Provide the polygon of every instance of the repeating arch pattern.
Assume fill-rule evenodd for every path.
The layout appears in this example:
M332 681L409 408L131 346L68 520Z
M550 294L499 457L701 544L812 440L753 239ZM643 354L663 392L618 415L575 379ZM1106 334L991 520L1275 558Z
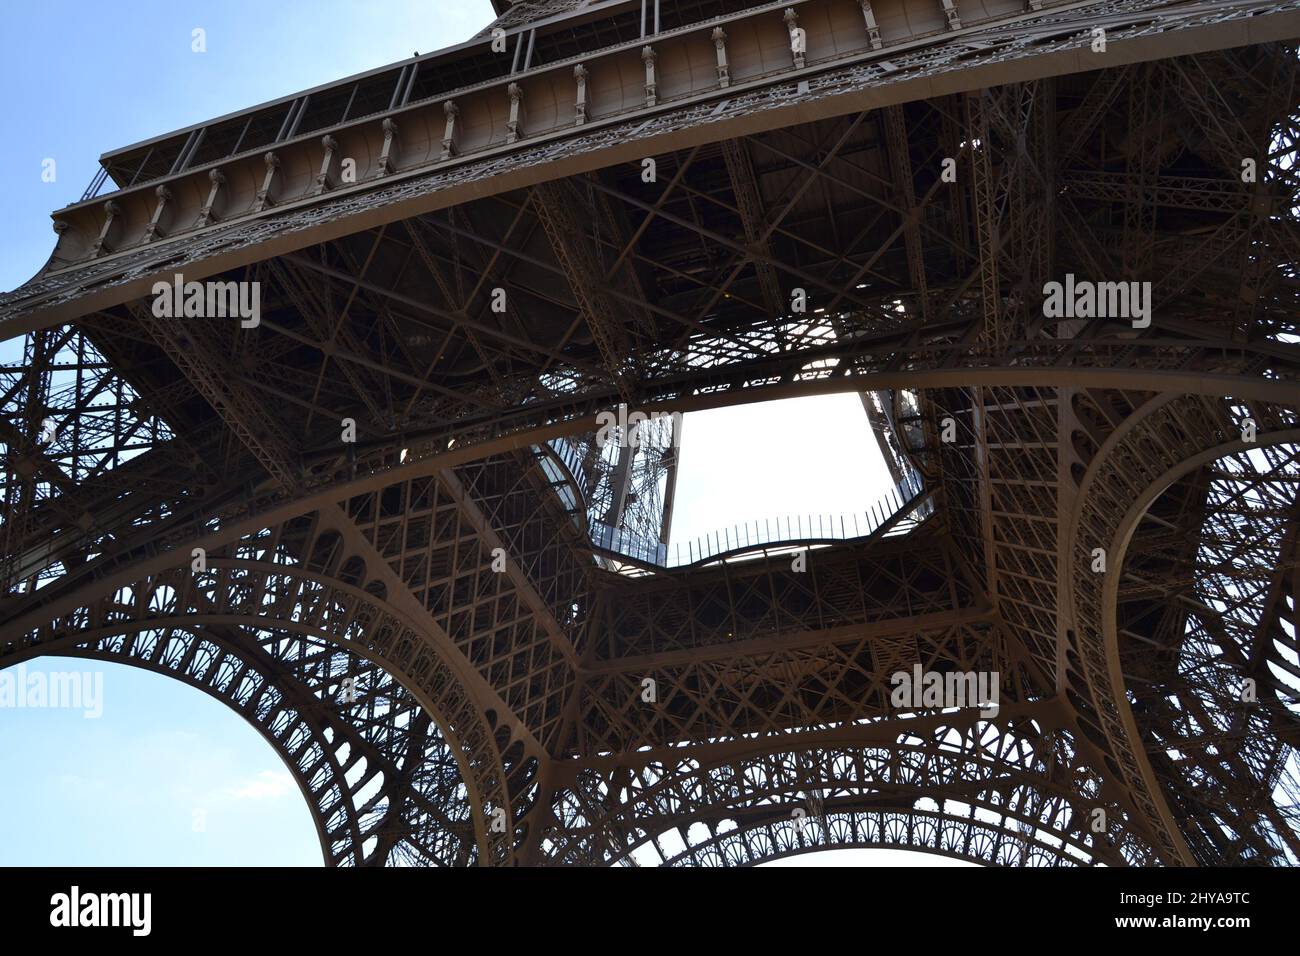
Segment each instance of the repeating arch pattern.
M920 810L871 810L855 812L827 813L800 825L789 819L729 830L685 851L667 863L673 866L749 866L804 853L837 849L900 849L930 853L987 865L1010 866L1075 866L1085 862L1038 843L1008 839L1008 834L997 826L959 816Z
M988 863L1032 862L1068 865L1147 863L1152 853L1127 823L1122 811L1105 801L1100 778L1078 758L1069 732L1048 729L1031 718L987 722L956 719L903 729L899 721L875 730L880 738L874 745L796 745L778 740L750 755L712 763L698 757L671 757L578 772L571 788L556 798L556 825L545 834L543 846L551 863L752 863L819 846L918 846ZM1107 821L1099 833L1088 823L1094 818ZM1109 812L1095 818L1090 812L1101 806Z

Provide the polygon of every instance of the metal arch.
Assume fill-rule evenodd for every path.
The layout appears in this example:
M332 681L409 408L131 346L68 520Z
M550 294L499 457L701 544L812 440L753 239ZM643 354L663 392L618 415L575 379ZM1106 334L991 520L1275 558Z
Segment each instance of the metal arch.
M1141 809L1165 861L1189 865L1196 862L1175 820L1143 747L1127 697L1119 656L1116 611L1120 574L1131 536L1147 509L1174 480L1206 463L1251 446L1239 439L1224 442L1224 436L1240 432L1237 421L1228 417L1223 402L1212 404L1203 399L1164 394L1143 405L1106 440L1080 482L1077 506L1071 522L1073 548L1062 573L1075 584L1071 592L1073 632L1086 685L1067 671L1067 682L1091 704L1080 715L1110 746L1106 765L1123 782L1136 806ZM1261 426L1256 446L1299 440L1293 415L1260 409L1254 418ZM1108 572L1101 576L1081 570L1090 566L1093 547L1104 547Z
M1040 844L1024 853L1024 845L1008 840L1005 830L949 814L938 814L914 810L873 810L838 813L831 819L805 824L803 830L788 820L754 825L715 836L709 843L694 847L668 862L667 866L708 866L717 859L723 865L757 866L771 861L823 851L843 849L889 849L919 852L986 865L1085 865L1065 855L1055 855ZM974 851L960 850L941 842L953 829L958 827L964 835L963 846L974 846ZM752 838L760 831L765 839L760 843Z
M1117 572L1105 576L1101 599L1103 631L1109 672L1111 700L1117 703L1121 720L1132 741L1141 740L1131 707L1124 691L1126 683L1119 655L1119 639L1116 614L1120 577L1133 533L1152 504L1174 481L1200 467L1234 453L1277 444L1300 442L1300 432L1293 415L1276 422L1274 429L1259 432L1254 443L1239 439L1214 446L1184 444L1179 450L1185 454L1197 447L1197 452L1178 460L1146 485L1112 531L1107 555ZM1158 779L1144 748L1134 747L1144 780L1158 798L1157 809L1168 808L1165 788ZM1186 849L1186 861L1211 862L1203 859L1178 828ZM1163 448L1159 463L1168 463L1172 456ZM1168 822L1178 826L1170 813ZM1276 428L1284 423L1294 427Z
M1289 662L1277 652L1291 643L1281 622L1291 612L1279 604L1270 614L1264 595L1295 568L1288 543L1297 528L1296 493L1300 486L1300 444L1253 442L1249 449L1210 461L1172 482L1146 510L1128 543L1117 597L1116 616L1122 672L1141 740L1162 742L1146 751L1184 834L1199 862L1233 860L1254 865L1295 863L1300 841L1293 829L1296 775L1287 755L1297 739L1294 686L1278 678L1288 674Z
M335 850L329 837L330 825L326 822L325 795L338 792L342 773L318 726L308 725L306 719L300 717L307 729L307 739L314 750L325 756L314 765L323 763L327 774L325 783L314 785L308 775L314 766L303 767L286 740L267 723L249 713L201 676L186 671L178 674L172 668L136 657L129 652L120 654L95 650L88 646L82 645L39 656L60 657L75 657L124 664L171 677L208 694L234 710L269 743L295 781L311 816L326 867L362 859L362 842L355 807L347 800L341 800L347 819L346 831L349 838L346 850L341 854ZM266 685L281 688L286 683L266 681ZM165 646L166 642L160 641L157 646Z
M1086 760L1073 752L1068 732L1047 730L1018 751L1034 755L1028 767L1008 759L1021 742L1008 718L988 722L928 717L915 720L894 720L837 735L835 742L809 734L803 743L772 739L721 748L735 755L709 757L709 747L666 750L662 756L627 755L638 759L608 765L566 768L570 782L554 796L555 820L543 832L550 849L543 861L557 863L612 864L634 862L637 849L651 846L668 863L748 827L793 827L794 808L807 807L809 791L819 791L819 802L808 811L809 825L819 815L909 809L921 798L967 806L966 827L977 821L974 808L1003 819L979 821L1025 847L1033 845L1052 860L1117 865L1150 861L1150 852L1128 823L1122 809L1104 797L1101 779L1091 771L1090 799L1066 785L1067 770L1041 751L1062 741L1072 766L1086 767ZM1102 835L1085 833L1089 810L1099 806L1108 807L1107 825ZM1033 837L1036 830L1047 831L1076 850L1074 856ZM665 854L659 841L670 830L687 849ZM1040 722L1051 726L1051 709L1038 708ZM704 825L708 837L691 837L696 825ZM952 750L954 733L961 742Z
M404 817L435 814L445 837L443 846L420 840L411 818L401 837L431 863L451 865L472 861L476 853L467 803L456 804L457 790L415 793L402 785L404 769L440 748L453 761L454 757L438 735L416 752L412 727L427 725L428 719L413 700L380 667L351 655L343 671L363 681L365 701L351 706L366 717L354 725L322 695L250 643L221 637L213 625L183 629L165 624L166 637L144 640L144 628L128 635L126 627L51 655L99 660L148 670L192 686L225 704L267 739L295 780L311 813L326 866L363 865L382 859L394 841L380 839L400 827ZM351 785L345 777L361 757L384 777L382 787L362 806L356 799L374 773ZM349 747L347 764L339 763L341 742ZM382 715L376 716L373 701L387 699ZM221 653L205 654L199 648L207 641ZM367 855L365 846L373 837L382 841ZM459 829L453 817L464 815L466 824ZM396 719L403 714L412 722L402 727ZM345 825L332 821L342 808ZM239 679L221 680L234 669ZM387 798L381 815L380 796ZM348 654L337 647L333 654Z
M36 656L62 653L86 641L120 631L142 631L163 627L224 626L268 629L313 636L376 664L396 678L434 720L456 757L470 797L480 862L506 862L512 855L509 832L489 829L488 809L501 810L511 819L506 774L495 732L439 647L422 636L426 632L398 609L362 589L332 577L287 564L212 558L200 584L187 567L168 566L165 557L126 581L103 583L94 596L74 597L67 609L27 626L24 645L11 649L4 659L15 663ZM225 608L219 612L196 607L192 600L182 612L169 618L139 602L166 587L178 598L202 593L205 606ZM295 589L282 591L282 598L314 590L317 598L308 615L276 607L253 598L273 592L272 582L289 582ZM238 597L220 602L206 595L223 587ZM134 605L123 607L112 604L113 594L134 595Z
M385 480L391 480L391 476L386 476Z

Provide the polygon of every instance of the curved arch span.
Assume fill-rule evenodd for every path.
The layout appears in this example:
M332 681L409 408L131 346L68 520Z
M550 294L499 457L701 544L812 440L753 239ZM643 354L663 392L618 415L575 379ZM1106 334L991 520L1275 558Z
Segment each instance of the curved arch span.
M459 781L454 755L418 702L382 668L343 649L318 642L311 657L279 659L248 635L232 635L212 627L109 632L52 655L109 662L146 670L188 685L223 703L268 742L295 781L312 817L326 866L373 865L399 860L437 865L469 865L476 861L477 849L466 791ZM442 775L426 773L410 787L414 760L442 768ZM343 674L356 684L355 694L342 693ZM313 685L305 674L334 674ZM283 644L283 640L267 634L268 644Z
M1300 441L1291 412L1258 403L1235 405L1197 395L1162 395L1141 406L1106 439L1082 476L1068 538L1073 542L1062 573L1075 584L1070 590L1071 616L1075 626L1069 633L1065 677L1068 693L1080 712L1080 728L1102 752L1108 770L1123 783L1165 862L1193 866L1197 862L1176 820L1143 745L1127 695L1119 650L1117 610L1120 577L1133 533L1153 502L1179 478L1216 459L1253 447ZM1105 574L1086 573L1095 547L1103 547L1110 572ZM1258 424L1254 442L1243 441L1240 425L1243 411Z
M174 564L128 581L103 581L95 594L64 604L69 609L26 632L5 658L6 663L63 652L83 643L117 635L158 630L225 627L275 635L268 646L312 643L338 649L383 669L413 697L455 755L468 796L478 845L475 856L480 863L508 863L514 856L517 835L488 827L487 816L500 808L515 825L526 810L522 796L531 779L528 773L510 773L503 756L511 744L512 732L492 725L445 654L414 621L373 592L328 574L287 562L283 554L266 552L262 561L212 557L205 571L192 572L188 563L178 568ZM331 528L312 522L312 541L330 533ZM349 560L345 547L331 560L334 568L344 567ZM253 551L266 543L242 541L231 546ZM265 538L276 541L280 535L272 529Z
M870 743L814 747L793 754L780 749L705 764L689 757L651 761L638 770L623 766L582 772L556 802L556 824L546 833L550 862L592 864L642 863L656 855L663 864L740 865L766 858L766 847L782 854L830 837L832 845L860 843L905 848L924 846L971 854L981 862L1000 865L1120 865L1149 862L1151 854L1120 811L1103 798L1101 780L1079 759L1071 735L1065 730L1034 731L1034 720L1019 730L1014 724L934 722L900 721L897 735ZM1093 831L1091 810L1108 805L1104 831ZM854 827L858 820L879 822L877 829ZM909 820L925 823L919 830L898 827ZM926 800L936 803L934 810L920 808Z

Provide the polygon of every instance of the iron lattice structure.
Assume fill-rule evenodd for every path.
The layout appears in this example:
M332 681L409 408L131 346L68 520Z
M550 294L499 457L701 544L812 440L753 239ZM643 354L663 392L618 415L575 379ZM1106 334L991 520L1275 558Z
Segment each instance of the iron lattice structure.
M909 847L1000 865L1295 864L1300 857L1296 628L1300 421L1297 1L858 0L524 3L468 43L110 153L83 201L53 213L58 247L37 277L0 300L0 336L24 345L0 374L4 506L0 664L66 654L148 667L215 695L263 732L302 785L329 864L747 864L824 847ZM634 455L597 444L598 414L620 407L668 412L843 390L861 393L901 490L852 534L785 528L666 560L677 460L661 421ZM1042 288L1065 277L1152 283L1152 320L1044 317ZM998 672L1001 710L891 707L890 675L918 664L929 672ZM260 321L155 315L153 283L183 279L260 283ZM816 541L803 571L782 550Z

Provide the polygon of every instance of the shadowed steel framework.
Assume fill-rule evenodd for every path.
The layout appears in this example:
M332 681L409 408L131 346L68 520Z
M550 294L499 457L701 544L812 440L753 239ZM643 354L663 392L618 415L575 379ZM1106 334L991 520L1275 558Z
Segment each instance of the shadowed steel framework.
M41 273L0 300L0 338L22 342L21 359L0 368L0 666L54 654L133 664L181 680L223 701L264 735L298 780L330 865L743 865L834 846L911 848L1005 866L1295 864L1300 861L1300 680L1295 625L1300 476L1297 160L1299 0L1027 0L521 0L495 0L499 18L471 41L109 152L81 201L52 213L57 245ZM897 485L865 515L754 522L669 550L681 412L827 392L860 393L872 428ZM894 705L892 676L997 674L1000 706ZM157 284L228 283L258 292L257 318L159 314ZM1148 321L1096 307L1050 315L1044 290L1066 280L1148 289ZM599 440L602 414L645 413L612 444Z

